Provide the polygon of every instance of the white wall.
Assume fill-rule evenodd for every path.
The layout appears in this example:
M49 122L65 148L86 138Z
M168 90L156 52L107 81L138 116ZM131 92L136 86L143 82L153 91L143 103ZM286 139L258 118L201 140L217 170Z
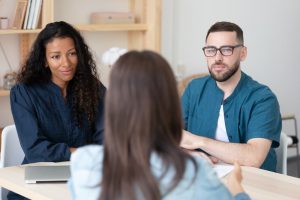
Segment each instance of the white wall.
M300 71L300 64L298 60L300 52L300 1L296 0L253 0L249 1L231 0L212 0L208 1L200 0L165 0L164 11L168 9L168 5L172 5L163 22L168 30L163 31L163 54L167 56L174 69L180 65L185 66L185 75L207 71L205 58L201 49L204 45L205 36L210 26L217 21L231 21L240 25L244 31L245 44L248 48L248 57L242 65L242 69L252 77L260 82L269 86L277 96L281 107L281 114L294 113L300 122L300 81L299 77ZM283 130L293 134L292 123L284 123ZM171 35L172 44L167 40L171 32ZM300 127L299 121L297 126Z

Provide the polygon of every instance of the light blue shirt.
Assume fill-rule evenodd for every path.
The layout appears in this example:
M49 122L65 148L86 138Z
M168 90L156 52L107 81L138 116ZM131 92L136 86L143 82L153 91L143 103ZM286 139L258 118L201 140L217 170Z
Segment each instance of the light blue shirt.
M209 164L204 160L198 157L194 157L198 166L198 170L195 175L195 168L192 162L188 161L184 175L182 179L172 191L166 194L166 190L170 187L174 173L171 167L159 183L162 196L164 200L191 200L195 199L200 200L208 200L218 199L227 200L231 199L246 200L250 199L246 193L240 193L236 196L234 198L217 176L215 172ZM71 157L71 177L68 183L72 198L78 200L94 200L100 198L101 188L100 186L102 178L103 152L103 147L99 145L90 145L78 149ZM162 161L157 154L152 153L150 162L152 171L156 178L161 177L164 167Z

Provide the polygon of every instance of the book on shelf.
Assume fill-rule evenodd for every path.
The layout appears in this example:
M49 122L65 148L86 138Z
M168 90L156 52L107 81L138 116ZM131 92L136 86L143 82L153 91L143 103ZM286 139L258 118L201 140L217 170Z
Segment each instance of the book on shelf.
M35 8L36 0L31 0L31 3L29 11L28 20L26 27L26 29L31 29L33 19L34 13Z
M29 1L27 7L27 12L25 17L26 17L23 27L23 29L35 29L37 28L41 17L40 18L41 12L42 2L44 1L40 0L27 0Z
M16 6L15 12L13 20L11 27L13 29L22 29L25 16L25 13L27 8L28 0L18 0Z
M29 17L30 9L32 4L32 0L28 0L26 12L25 19L24 17L23 29L27 29L27 26Z
M34 0L36 1L35 6L33 18L31 27L29 28L33 29L36 29L38 25L39 20L41 12L42 0Z

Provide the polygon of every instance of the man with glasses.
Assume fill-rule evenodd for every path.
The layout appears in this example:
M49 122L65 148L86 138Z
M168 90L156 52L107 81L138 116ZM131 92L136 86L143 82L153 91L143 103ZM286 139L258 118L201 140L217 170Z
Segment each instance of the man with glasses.
M202 150L216 160L230 164L237 162L241 165L258 167L272 171L276 171L276 156L274 148L279 146L281 127L281 118L278 101L276 97L268 87L257 82L240 70L240 62L245 60L247 53L247 48L244 46L243 33L242 29L236 24L228 22L218 22L210 27L206 36L206 44L203 48L204 55L206 56L210 76L193 80L188 86L183 94L182 101L185 126L181 143L182 147L189 150Z

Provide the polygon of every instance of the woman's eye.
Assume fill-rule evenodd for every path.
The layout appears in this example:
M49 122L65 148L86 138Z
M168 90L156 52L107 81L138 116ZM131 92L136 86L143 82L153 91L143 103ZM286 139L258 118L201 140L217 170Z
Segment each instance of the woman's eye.
M55 55L50 58L54 59L59 59L61 57L59 55Z
M73 56L78 54L74 51L75 52L70 52L69 55Z

